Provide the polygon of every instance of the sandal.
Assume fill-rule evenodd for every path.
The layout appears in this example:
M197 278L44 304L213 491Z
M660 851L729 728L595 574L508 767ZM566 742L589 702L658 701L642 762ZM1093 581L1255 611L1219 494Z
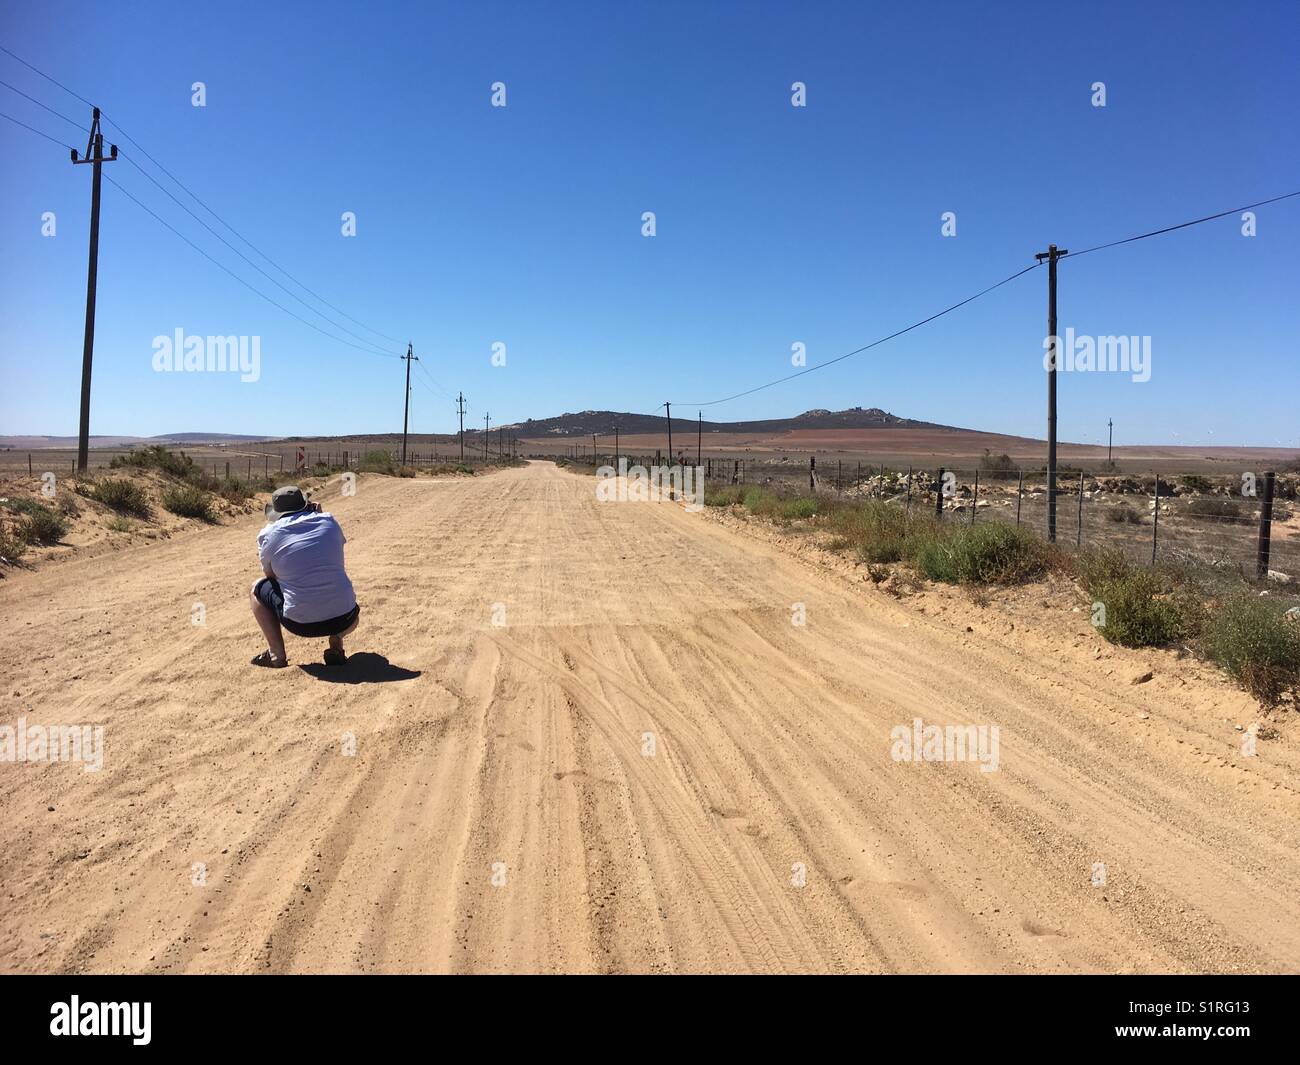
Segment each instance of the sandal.
M250 664L257 666L272 668L282 668L288 665L287 660L280 660L276 659L269 650L264 651L250 660Z
M344 651L331 648L327 648L324 654L324 663L327 665L343 665L346 661L346 656Z

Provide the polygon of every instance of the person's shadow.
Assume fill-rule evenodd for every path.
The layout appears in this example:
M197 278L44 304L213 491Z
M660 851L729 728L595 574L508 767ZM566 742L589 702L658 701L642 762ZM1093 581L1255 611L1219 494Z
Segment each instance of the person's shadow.
M406 680L419 677L422 672L393 665L384 655L368 652L359 652L348 657L343 665L327 665L319 663L300 664L299 668L316 679L329 682L350 684L377 683Z

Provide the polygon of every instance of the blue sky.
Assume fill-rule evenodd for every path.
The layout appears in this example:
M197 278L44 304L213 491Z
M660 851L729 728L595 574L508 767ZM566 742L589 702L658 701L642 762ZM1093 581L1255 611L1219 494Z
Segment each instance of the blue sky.
M105 110L107 137L133 152L113 120L260 250L353 318L414 346L437 387L416 373L411 427L422 432L455 429L454 392L466 392L470 425L595 408L649 411L672 399L675 414L790 372L791 344L802 341L812 365L938 311L1025 266L1050 242L1077 249L1300 189L1300 6L1289 2L1213 4L697 3L341 4L4 4L0 42ZM1119 443L1299 444L1300 198L1260 210L1253 239L1234 217L1060 264L1060 324L1079 333L1151 336L1151 381L1115 374L1061 375L1061 437L1104 442L1108 415ZM259 299L104 183L92 433L334 433L400 430L403 365L329 340ZM1042 437L1046 271L1038 270L937 322L826 370L704 412L717 420L783 416L813 407L878 406L908 417ZM90 175L60 148L0 119L0 433L75 433L80 376ZM180 328L190 335L260 335L261 378L153 372L153 338ZM338 332L239 260L122 159L104 171L224 264L297 313ZM89 121L84 105L0 52L0 77L74 119ZM81 148L86 135L0 86L0 110ZM286 281L173 187L177 195L285 285ZM324 308L329 316L389 350L403 350ZM791 107L792 82L807 84L807 107ZM342 212L356 212L357 237L340 235ZM207 84L207 107L191 106L192 82ZM656 212L657 236L641 236L642 212ZM941 236L942 212L956 212L957 236ZM1093 82L1106 83L1107 107L1091 106ZM490 106L495 81L506 83L507 107ZM40 234L45 211L57 216L57 236ZM491 365L493 343L506 344L506 366Z

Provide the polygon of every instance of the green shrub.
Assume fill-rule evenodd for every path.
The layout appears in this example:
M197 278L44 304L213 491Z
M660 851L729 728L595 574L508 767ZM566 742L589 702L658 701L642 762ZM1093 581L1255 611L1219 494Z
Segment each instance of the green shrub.
M818 500L811 497L794 497L796 498L782 500L780 504L780 513L783 518L790 519L802 519L814 517L818 512Z
M1251 523L1251 518L1244 514L1240 503L1230 498L1196 498L1188 504L1187 513L1194 517L1205 519L1214 519L1237 523Z
M213 504L211 496L203 490L191 485L182 485L167 488L162 494L161 500L165 509L179 516L199 519L209 523L217 520L212 508Z
M1105 610L1098 631L1108 641L1129 647L1156 646L1165 644L1178 637L1190 635L1195 626L1192 613L1193 601L1200 602L1193 594L1177 594L1168 577L1158 571L1136 565L1120 552L1112 549L1084 552L1076 561L1076 572L1084 589Z
M1014 462L1009 455L1005 453L995 456L986 448L980 463L980 469L986 479L997 480L1013 480L1018 478L1019 472Z
M906 513L898 507L881 501L870 501L859 505L834 510L829 517L829 527L866 562L873 563L897 562L912 554L910 541L919 539L929 531L929 522L915 520L909 525Z
M132 523L129 519L120 516L116 516L108 521L107 526L111 531L120 532L130 532L134 527Z
M1180 479L1183 486L1190 490L1207 494L1213 492L1213 485L1206 477L1195 474L1183 475Z
M59 514L46 507L37 504L24 514L17 528L17 535L27 543L53 544L59 541L66 535L68 528L66 520Z
M1140 524L1142 519L1138 511L1128 504L1120 504L1113 507L1107 508L1104 512L1108 521L1119 524Z
M28 544L4 523L0 520L0 560L10 564L17 563L26 550Z
M1284 618L1278 605L1248 592L1241 592L1221 602L1210 612L1201 641L1206 654L1220 665L1257 699L1266 706L1276 705L1287 691L1300 696L1300 625Z
M188 478L198 468L188 456L175 454L162 445L150 445L143 448L133 450L123 455L114 457L109 464L110 468L152 468L182 478Z
M925 538L914 548L917 567L929 579L949 583L983 583L1013 584L1031 580L1047 570L1047 555L1041 542L1029 530L999 523L950 527L942 534Z
M705 495L705 505L713 507L731 506L743 502L746 489L739 485L727 485L719 487L712 487L706 486Z
M147 496L141 487L132 481L121 479L108 479L96 483L90 490L90 497L118 512L142 518L148 517L150 510Z
M239 503L255 494L258 489L255 484L237 477L230 477L222 480L215 489L223 498L232 503ZM269 488L264 490L274 490Z

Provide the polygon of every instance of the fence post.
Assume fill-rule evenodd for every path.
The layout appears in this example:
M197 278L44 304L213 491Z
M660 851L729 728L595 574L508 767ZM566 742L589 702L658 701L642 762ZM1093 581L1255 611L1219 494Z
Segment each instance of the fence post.
M1264 492L1260 520L1256 569L1258 579L1263 580L1267 579L1269 567L1271 540L1271 528L1275 475L1274 471L1267 471L1264 476Z
M225 479L228 480L230 479L230 464L229 460L226 460L225 465Z
M977 468L974 478L974 486L970 519L969 524L973 525L975 521L975 514L978 501L979 479L979 472Z
M911 466L909 466L906 489L905 512L905 516L910 514L910 507L913 471Z
M1023 468L1019 471L1016 516L1016 524L1018 527L1021 523L1021 511L1023 495Z
M885 464L882 462L880 469L878 484L878 497L883 499L884 493L884 486Z
M809 477L810 491L815 492L816 488L815 455L810 457L810 468Z
M1082 469L1080 475L1079 490L1077 519L1076 542L1076 548L1081 548L1083 507L1084 489L1084 474Z
M1159 475L1155 473L1154 494L1153 527L1153 532L1151 565L1154 566L1156 562L1158 535L1159 499Z
M838 495L841 492L842 488L842 460L837 460L837 466L836 489Z
M943 512L943 487L945 472L945 468L941 466L938 470L937 479L935 483L936 495L936 520L942 520Z
M29 472L29 477L33 476L32 469L32 461L30 451L27 456L28 460Z

